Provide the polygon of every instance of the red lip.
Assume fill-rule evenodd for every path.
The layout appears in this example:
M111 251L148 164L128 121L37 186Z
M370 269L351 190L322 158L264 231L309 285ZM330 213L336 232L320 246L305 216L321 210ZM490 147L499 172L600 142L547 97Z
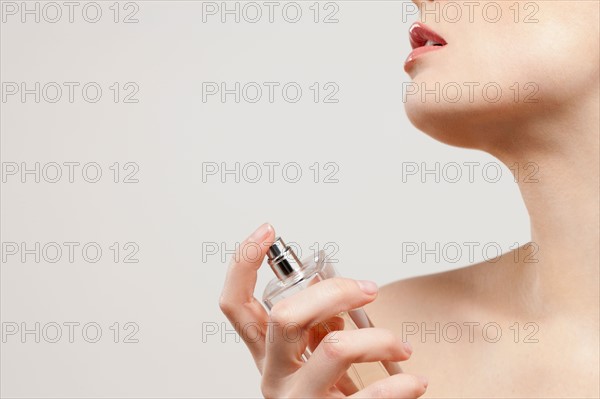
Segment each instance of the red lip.
M415 22L409 29L409 37L411 46L413 50L406 59L404 67L405 71L408 71L416 59L423 54L433 51L440 50L448 43L439 35L424 24L420 22ZM432 41L439 44L435 46L430 45L426 46L427 41Z

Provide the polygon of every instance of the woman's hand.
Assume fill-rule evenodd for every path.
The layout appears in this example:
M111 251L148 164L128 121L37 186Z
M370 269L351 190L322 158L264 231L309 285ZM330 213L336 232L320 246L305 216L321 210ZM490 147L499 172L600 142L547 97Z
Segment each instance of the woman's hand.
M269 315L258 300L253 295L257 278L257 271L261 265L269 245L274 241L274 229L270 224L264 224L242 243L230 264L220 300L220 307L248 347L262 376L261 391L266 398L321 398L330 397L337 398L346 396L340 383L352 363L407 360L412 349L389 330L378 328L368 328L349 331L335 331L322 339L306 363L301 357L311 340L310 335L318 323L326 323L341 312L355 309L373 301L377 295L377 286L372 282L338 278L327 279L311 286L275 304ZM404 374L396 374L378 381L349 396L359 398L417 398L425 392L427 385L425 378ZM294 326L294 337L300 331L301 339L286 339L290 324Z

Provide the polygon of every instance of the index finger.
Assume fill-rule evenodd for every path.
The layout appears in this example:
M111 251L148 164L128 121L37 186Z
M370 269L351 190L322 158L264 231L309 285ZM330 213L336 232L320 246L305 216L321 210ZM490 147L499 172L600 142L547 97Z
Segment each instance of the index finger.
M249 348L260 371L265 352L265 340L268 315L262 305L254 296L254 291L257 279L257 272L263 262L267 249L274 240L275 230L269 223L264 223L249 236L238 248L229 265L223 289L219 301L220 308Z

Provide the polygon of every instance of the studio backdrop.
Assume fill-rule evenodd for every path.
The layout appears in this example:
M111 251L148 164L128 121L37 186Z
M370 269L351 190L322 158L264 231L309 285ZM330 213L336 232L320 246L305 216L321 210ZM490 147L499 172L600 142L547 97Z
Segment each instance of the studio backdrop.
M408 95L428 95L411 85L402 65L410 50L407 29L418 17L412 1L166 1L24 2L2 1L1 48L1 280L1 396L10 398L261 397L260 376L248 351L219 309L218 302L228 263L242 240L266 221L304 258L323 249L341 275L384 283L483 262L529 241L529 220L511 171L486 153L445 146L415 129L405 115L404 104ZM273 274L265 262L259 273L256 296L260 295Z

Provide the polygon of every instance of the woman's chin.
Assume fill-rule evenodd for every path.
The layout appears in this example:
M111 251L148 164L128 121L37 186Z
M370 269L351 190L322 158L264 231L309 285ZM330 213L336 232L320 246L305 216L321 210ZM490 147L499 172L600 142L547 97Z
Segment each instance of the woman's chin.
M483 149L485 146L485 138L490 136L490 130L485 127L490 125L485 122L487 112L476 107L472 104L427 103L420 102L418 99L414 101L410 100L404 103L407 116L412 124L419 130L425 133L436 140L449 145L464 148Z

